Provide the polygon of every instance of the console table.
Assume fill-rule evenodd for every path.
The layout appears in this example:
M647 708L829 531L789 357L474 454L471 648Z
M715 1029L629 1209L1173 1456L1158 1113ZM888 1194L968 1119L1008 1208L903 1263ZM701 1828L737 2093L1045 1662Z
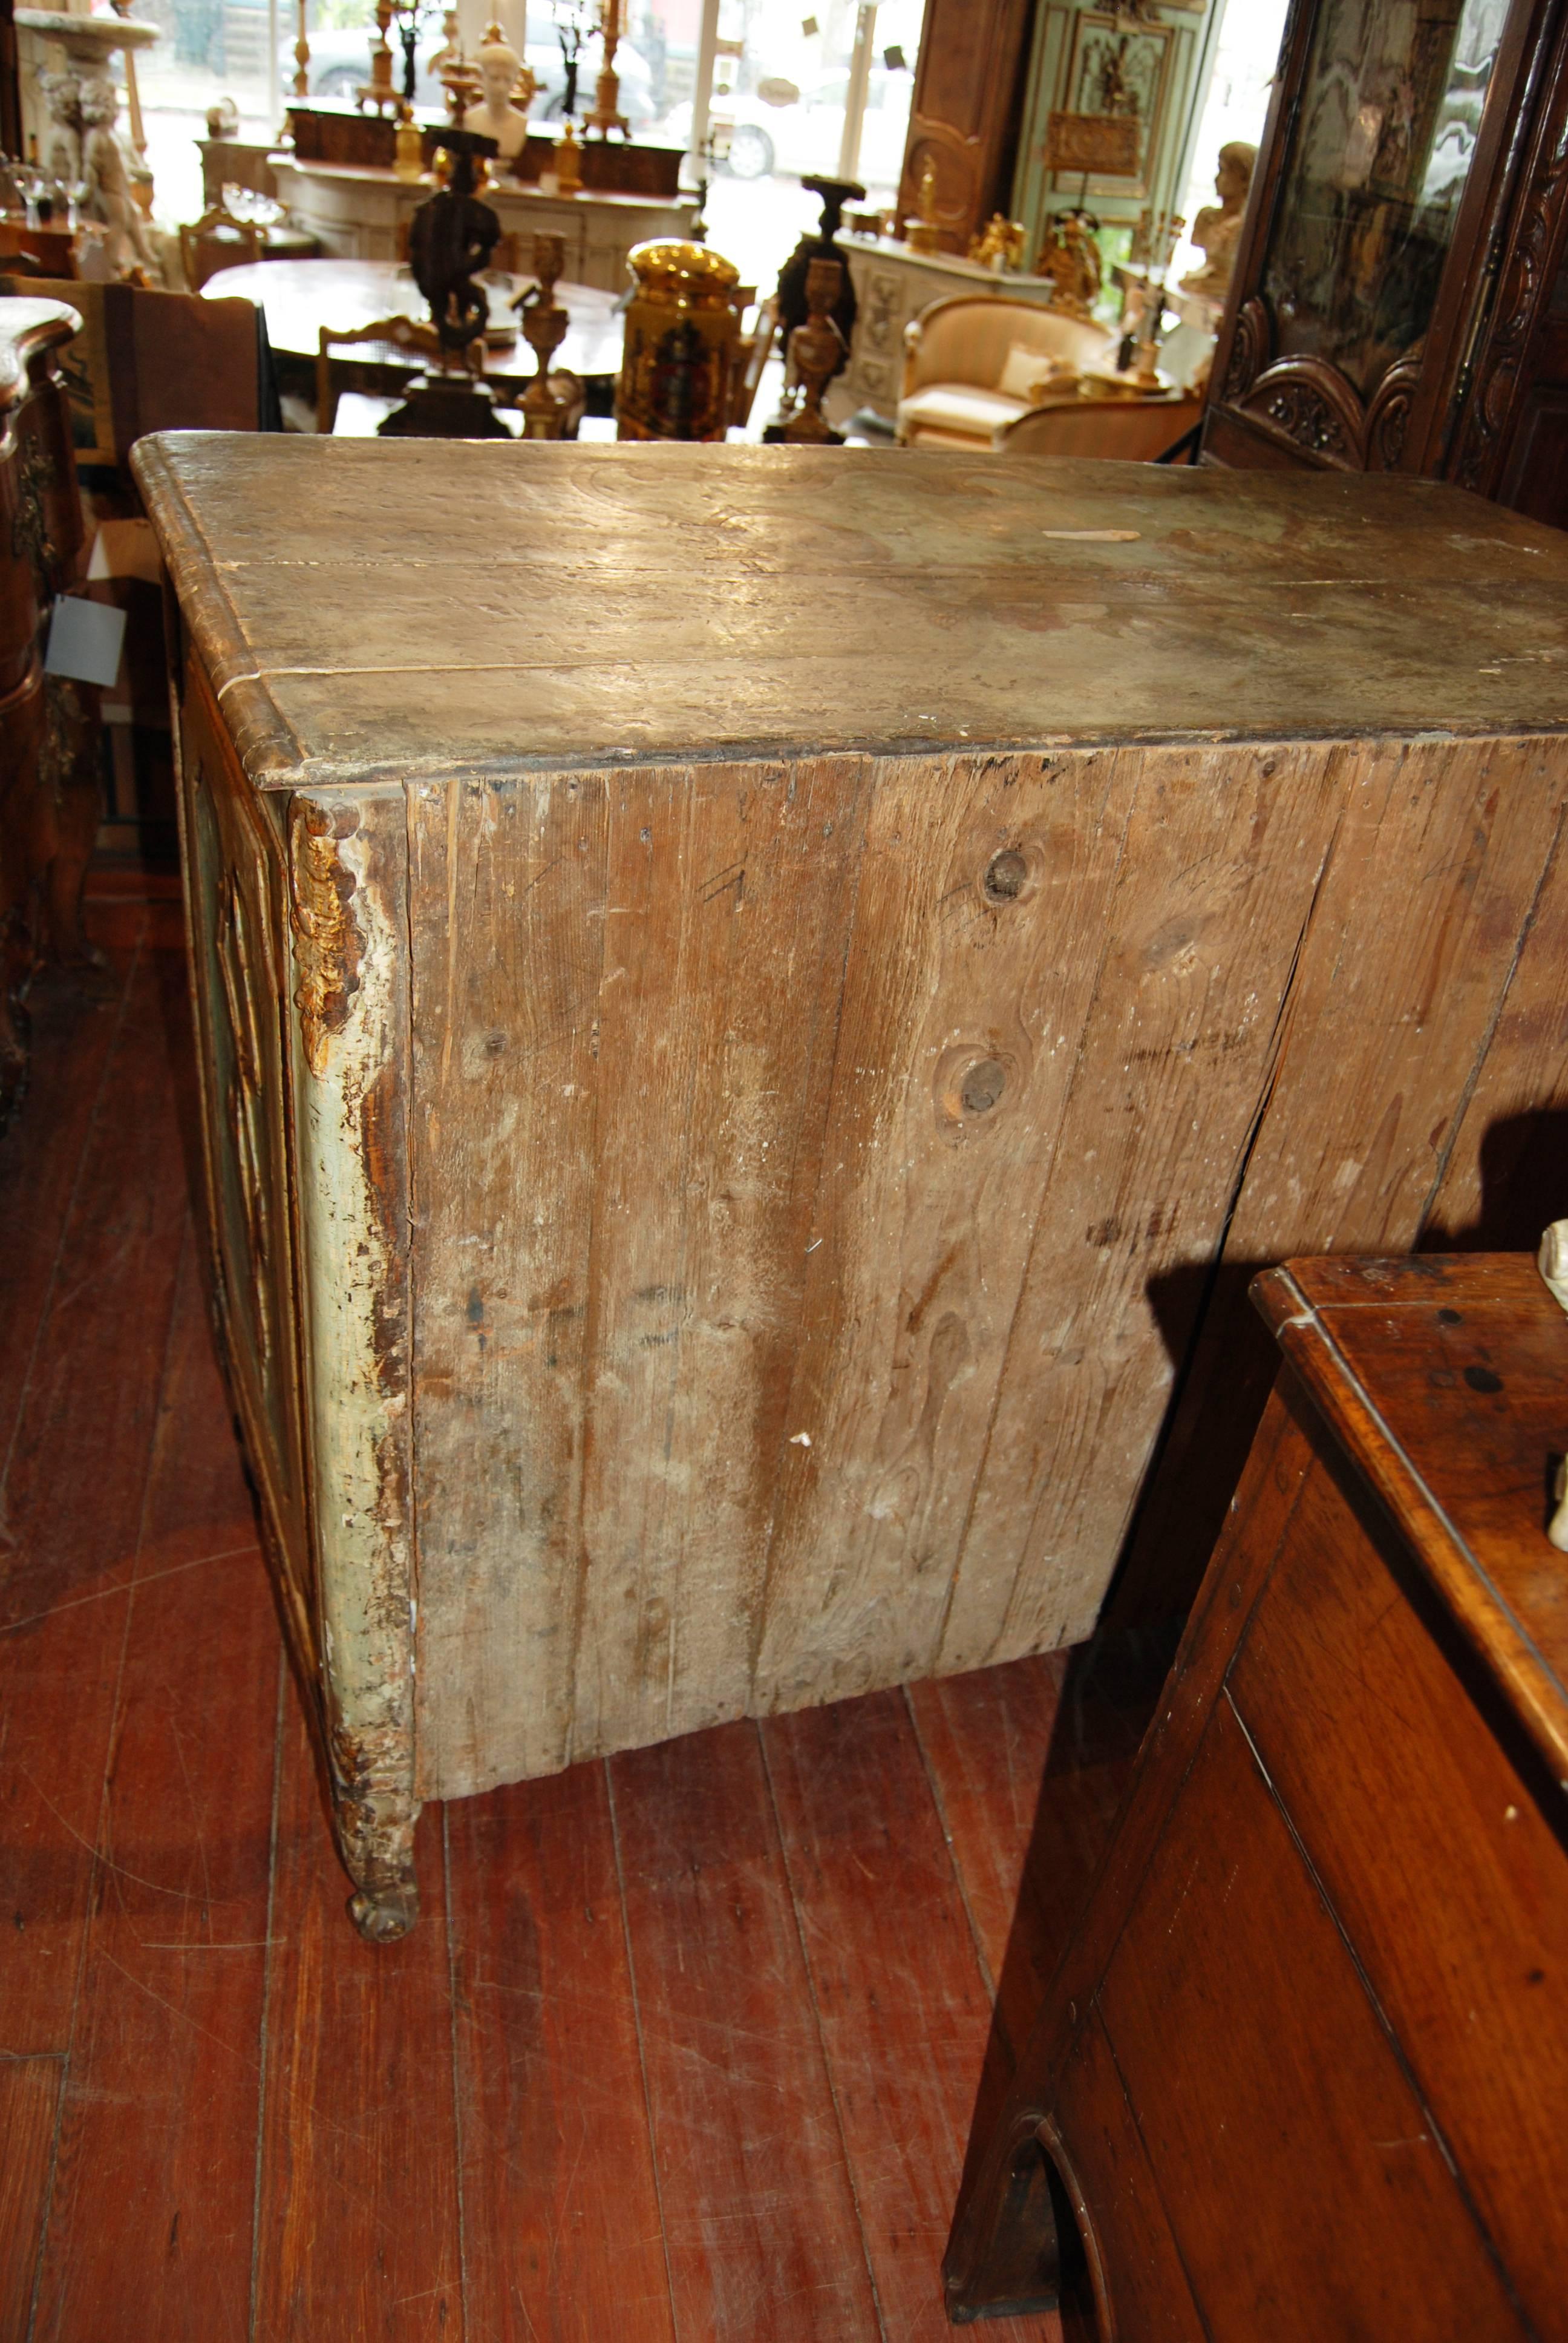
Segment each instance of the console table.
M1326 2338L1426 2343L1568 2337L1568 2178L1561 2152L1568 2071L1568 1560L1546 1537L1550 1471L1568 1446L1568 1323L1527 1256L1429 1256L1394 1262L1308 1260L1262 1276L1252 1291L1284 1353L1280 1378L1083 1919L1060 1966L949 2252L949 2308L957 2320L1050 2303L1069 2247L1084 2251L1104 2342L1320 2343Z
M498 215L504 233L518 232L525 259L534 233L549 232L564 237L567 278L616 295L627 287L627 256L638 243L658 237L687 238L696 217L695 200L668 200L639 195L584 192L569 196L546 195L536 188L504 179L487 185L483 198ZM389 261L399 257L399 233L433 190L428 183L405 183L388 167L305 160L280 149L268 157L276 194L292 221L316 237L325 254L344 258Z
M841 233L837 240L855 289L858 311L849 359L841 385L865 407L892 421L902 389L905 327L931 303L957 295L994 294L1003 298L1049 304L1053 288L1050 280L1021 273L1000 273L950 253L920 254L898 240Z

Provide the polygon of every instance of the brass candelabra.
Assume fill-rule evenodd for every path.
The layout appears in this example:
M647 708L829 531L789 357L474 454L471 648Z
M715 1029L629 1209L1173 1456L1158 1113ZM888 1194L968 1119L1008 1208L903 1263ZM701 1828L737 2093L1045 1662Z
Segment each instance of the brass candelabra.
M614 59L621 34L620 0L601 0L600 35L603 53L601 68L597 80L594 107L585 118L584 131L604 138L618 128L623 136L629 136L629 125L618 106L618 76L614 70Z
M359 85L355 93L360 108L374 105L379 114L389 110L395 120L401 110L402 99L394 81L395 61L388 35L394 12L393 0L377 0L376 14L377 39L370 53L371 77L368 83Z

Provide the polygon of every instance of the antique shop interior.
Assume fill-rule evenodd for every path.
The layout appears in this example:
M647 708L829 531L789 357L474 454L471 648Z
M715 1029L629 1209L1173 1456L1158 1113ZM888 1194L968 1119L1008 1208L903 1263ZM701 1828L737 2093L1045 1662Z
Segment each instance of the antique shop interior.
M0 2335L25 2343L930 2343L971 2321L1020 2343L1568 2343L1568 0L0 0Z

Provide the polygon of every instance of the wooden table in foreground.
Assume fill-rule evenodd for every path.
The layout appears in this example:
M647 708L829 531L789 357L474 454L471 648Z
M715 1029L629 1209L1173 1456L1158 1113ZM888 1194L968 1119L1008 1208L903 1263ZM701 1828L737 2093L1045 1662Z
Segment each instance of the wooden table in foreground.
M1253 1288L1285 1363L1082 1923L1063 1961L949 2253L950 2308L960 2320L1053 2297L1058 2218L1081 2229L1103 2339L1223 2343L1568 2337L1568 2175L1561 2152L1568 2100L1568 1561L1546 1537L1550 1470L1568 1447L1568 1324L1526 1256L1295 1262ZM1054 2217L1041 2147L1055 2165Z
M309 259L268 261L226 268L206 282L203 298L247 298L265 313L269 343L275 352L316 362L321 328L347 331L397 315L424 317L427 307L408 269L393 261ZM570 317L569 332L551 363L586 381L611 381L619 371L623 322L615 313L615 295L583 285L561 282L555 296ZM516 338L487 352L487 375L503 385L521 384L534 376L538 362L525 340ZM498 273L479 279L488 294L493 325L511 323L510 301L531 279Z
M135 463L180 600L179 761L210 1171L232 1373L306 1679L322 1682L347 1852L366 1926L394 1931L411 1916L408 1841L418 1799L462 1795L747 1713L769 1714L1079 1641L1096 1620L1183 1359L1199 1360L1225 1264L1323 1247L1387 1248L1475 1215L1483 1137L1499 1117L1568 1101L1563 1011L1568 540L1432 484L862 451L341 443L240 435L144 441Z

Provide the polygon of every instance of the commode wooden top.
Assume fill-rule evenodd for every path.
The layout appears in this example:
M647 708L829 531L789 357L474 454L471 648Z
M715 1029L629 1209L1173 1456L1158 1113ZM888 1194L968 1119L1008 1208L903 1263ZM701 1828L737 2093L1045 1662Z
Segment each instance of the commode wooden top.
M251 435L171 434L141 442L134 465L249 779L264 789L678 759L867 750L884 755L1111 743L1553 732L1568 722L1568 539L1429 480L1325 474L1308 477L930 452L343 442Z

